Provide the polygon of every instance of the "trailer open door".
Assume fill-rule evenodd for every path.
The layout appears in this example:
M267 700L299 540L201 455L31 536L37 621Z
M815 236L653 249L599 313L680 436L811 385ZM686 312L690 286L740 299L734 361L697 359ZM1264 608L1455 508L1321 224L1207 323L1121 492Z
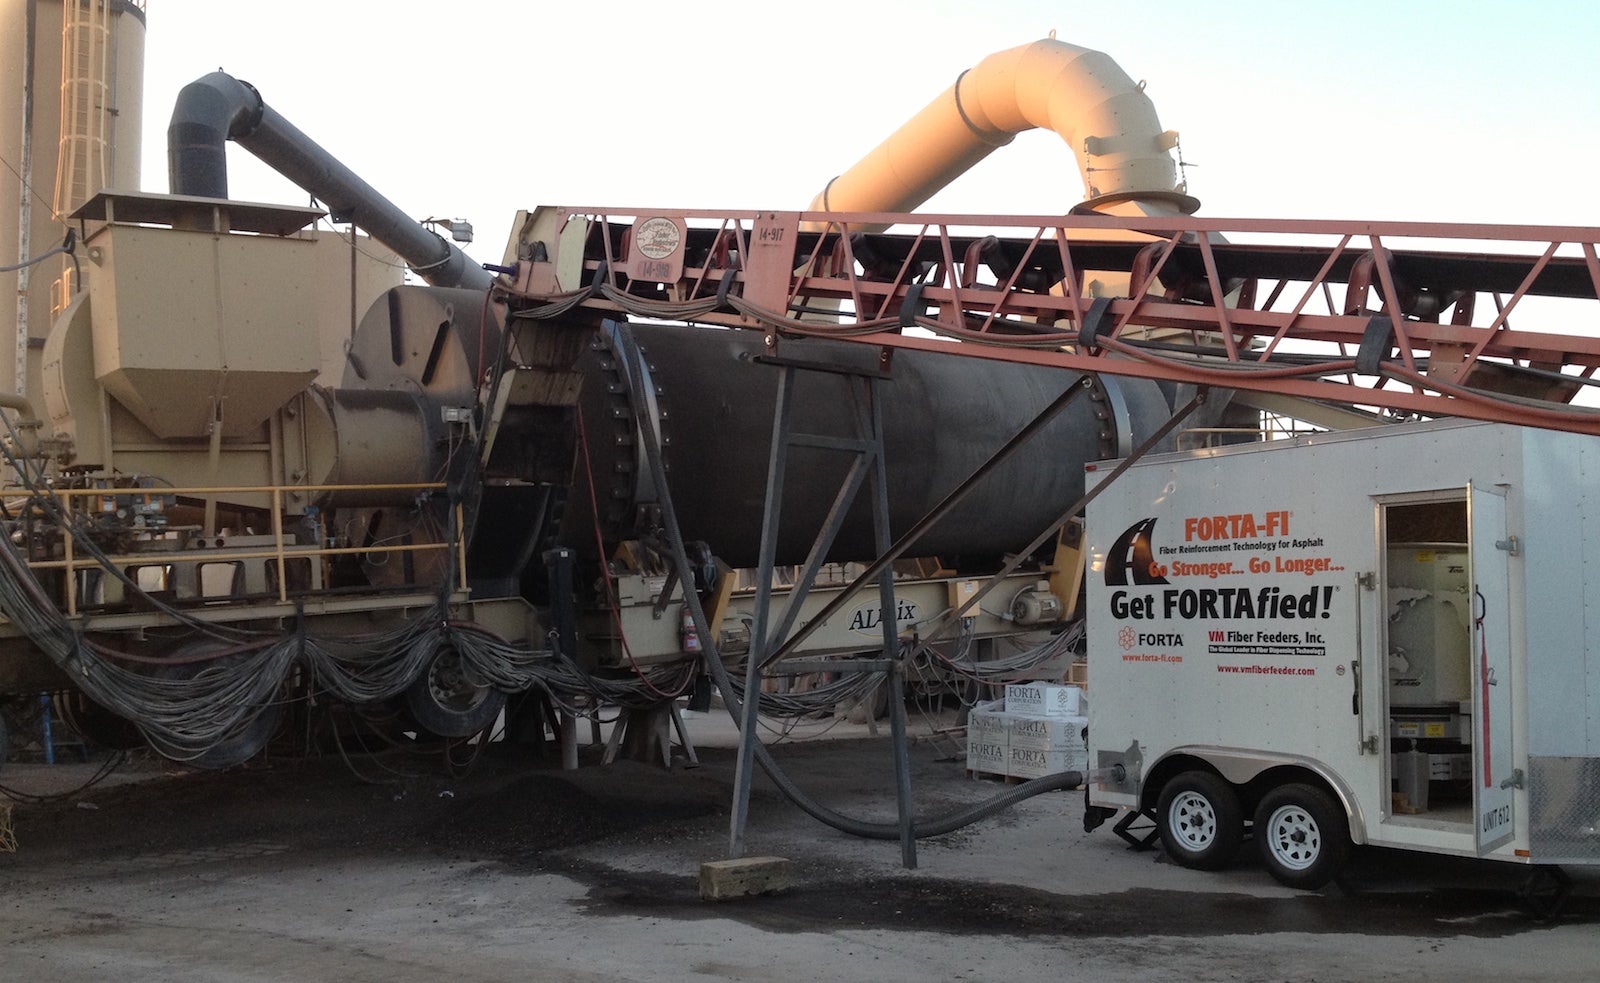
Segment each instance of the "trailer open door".
M1469 485L1470 560L1473 595L1471 637L1472 653L1473 777L1477 853L1485 854L1512 838L1515 791L1522 777L1514 770L1511 638L1509 619L1510 559L1516 544L1507 532L1505 499L1500 493Z

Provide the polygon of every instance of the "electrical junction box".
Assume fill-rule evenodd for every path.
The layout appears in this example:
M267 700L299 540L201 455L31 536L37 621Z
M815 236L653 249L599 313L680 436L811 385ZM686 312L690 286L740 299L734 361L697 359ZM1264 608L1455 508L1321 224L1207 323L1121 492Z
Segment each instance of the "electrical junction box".
M980 586L980 581L973 579L948 581L949 601L952 610L959 610L977 594ZM966 611L962 616L967 617L974 616L978 613L975 606Z

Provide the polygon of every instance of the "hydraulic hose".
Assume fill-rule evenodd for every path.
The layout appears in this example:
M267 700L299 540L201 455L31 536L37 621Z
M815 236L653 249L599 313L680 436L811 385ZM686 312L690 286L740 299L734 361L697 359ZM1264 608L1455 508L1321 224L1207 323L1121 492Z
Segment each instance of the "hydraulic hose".
M912 830L914 838L921 839L944 835L998 813L1028 798L1051 791L1073 789L1084 783L1084 774L1075 770L1045 776L1019 784L996 796L955 813L925 821L912 820ZM755 741L754 750L757 761L786 798L813 818L841 832L868 839L899 840L901 833L899 824L870 822L846 816L817 802L808 795L781 769L764 744ZM722 660L707 656L706 661L709 665L725 706L737 725L741 722L738 698Z

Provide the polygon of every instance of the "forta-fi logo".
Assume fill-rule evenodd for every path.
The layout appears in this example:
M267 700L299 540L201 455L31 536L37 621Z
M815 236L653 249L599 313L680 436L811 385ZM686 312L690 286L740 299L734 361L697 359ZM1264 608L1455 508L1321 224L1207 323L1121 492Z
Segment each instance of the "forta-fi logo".
M1124 651L1128 651L1132 649L1136 640L1136 632L1132 627L1124 626L1118 631L1118 643Z
M1170 582L1159 573L1151 538L1158 518L1150 517L1137 522L1120 535L1110 548L1105 560L1105 582L1107 586L1126 586L1165 585Z

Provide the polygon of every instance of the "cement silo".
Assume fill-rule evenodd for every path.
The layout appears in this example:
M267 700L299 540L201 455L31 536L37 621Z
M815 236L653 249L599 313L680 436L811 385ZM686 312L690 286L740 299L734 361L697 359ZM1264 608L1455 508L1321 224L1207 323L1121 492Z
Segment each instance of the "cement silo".
M0 0L0 268L9 267L61 245L68 228L63 217L103 188L139 190L145 21L144 0ZM39 354L55 310L65 305L72 265L68 257L54 257L31 267L0 273L0 391L37 396ZM18 368L32 362L26 387L17 385Z

